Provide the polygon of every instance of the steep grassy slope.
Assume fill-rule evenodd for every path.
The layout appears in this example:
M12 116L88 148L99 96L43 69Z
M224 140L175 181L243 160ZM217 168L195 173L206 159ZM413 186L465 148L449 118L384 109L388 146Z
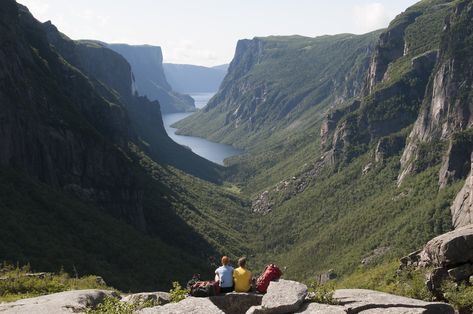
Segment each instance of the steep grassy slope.
M91 71L87 76L69 63L50 45L42 25L32 17L26 8L8 0L0 8L0 19L5 22L0 25L0 102L2 115L0 133L0 183L2 192L0 206L0 260L24 263L30 262L34 270L56 271L62 266L71 273L76 269L80 275L93 273L103 275L105 280L114 286L123 290L166 289L173 279L185 280L194 272L211 273L212 263L221 253L233 255L243 254L246 249L241 240L242 226L233 215L243 215L244 200L214 185L157 162L130 123L128 103L119 92L122 80L113 88L106 85L107 75L101 77L102 83ZM83 60L97 63L97 57L114 55L101 48L89 52ZM142 98L140 104L151 104L148 100ZM78 57L84 57L79 48Z

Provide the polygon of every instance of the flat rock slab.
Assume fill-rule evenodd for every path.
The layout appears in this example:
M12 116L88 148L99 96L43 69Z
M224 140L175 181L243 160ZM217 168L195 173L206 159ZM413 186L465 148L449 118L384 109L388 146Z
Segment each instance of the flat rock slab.
M415 314L419 313L434 314L454 314L454 309L448 304L436 302L428 302L389 294L370 290L360 289L339 289L341 290L336 290L333 297L337 301L346 308L348 313L404 313L410 313Z
M468 226L457 229L439 236L429 241L425 246L423 250L420 254L420 265L432 265L435 267L445 267L450 268L450 266L455 266L468 263L473 263L473 225L468 225Z
M294 313L301 314L346 314L347 312L345 308L346 307L335 305L331 305L315 303L307 303L298 311Z
M280 280L271 282L266 293L263 297L261 306L254 306L247 311L247 314L278 314L293 313L300 309L301 306L304 301L308 291L307 286L298 282L288 280L278 279Z
M170 303L163 306L159 306L150 308L146 308L139 311L136 313L143 314L207 314L226 314L221 310L208 298L204 298L188 297L182 301L175 303Z
M0 313L4 314L39 314L44 313L53 314L76 313L84 312L89 307L93 307L103 302L105 297L115 295L115 292L103 290L73 290L75 291L70 291L52 294L33 298L25 299L10 303L0 304Z
M217 296L213 296L209 298L216 306L227 314L245 314L250 307L259 305L262 303L263 295L259 294L251 293L241 293L234 292L221 295Z
M159 303L157 304L162 305L169 303L170 303L170 294L166 292L146 292L144 293L140 293L132 294L125 296L120 300L127 303L145 302L152 301L155 303Z

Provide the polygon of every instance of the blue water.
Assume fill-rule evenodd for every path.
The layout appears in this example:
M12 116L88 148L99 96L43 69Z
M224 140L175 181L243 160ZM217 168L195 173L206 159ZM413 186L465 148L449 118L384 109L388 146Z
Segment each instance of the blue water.
M222 165L224 164L224 160L229 157L238 155L244 152L229 145L212 142L202 138L190 136L176 135L175 133L178 129L170 127L175 123L193 114L194 113L173 113L163 115L163 122L168 136L177 143L188 147L195 153L215 163ZM196 108L200 109L203 108L214 94L215 93L200 93L191 95L195 101Z

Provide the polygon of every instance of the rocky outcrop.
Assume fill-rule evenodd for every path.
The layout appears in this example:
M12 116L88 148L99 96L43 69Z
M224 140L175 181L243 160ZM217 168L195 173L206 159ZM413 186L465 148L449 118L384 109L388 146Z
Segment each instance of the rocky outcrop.
M408 143L401 159L401 171L398 178L400 184L406 176L417 171L414 165L421 157L419 152L423 143L434 143L440 141L451 142L454 135L471 127L473 122L473 117L470 112L471 102L471 95L469 91L473 83L473 73L472 69L473 55L468 47L469 43L464 40L471 32L469 24L473 15L472 4L467 1L463 1L458 3L452 15L447 19L440 48L438 63L428 86L423 108L408 139ZM442 187L455 179L462 179L469 171L469 163L466 169L462 169L471 151L459 155L458 147L450 143L449 152L439 175L439 183Z
M454 228L458 228L469 225L473 223L473 172L470 173L465 181L465 184L455 198L451 207L452 224ZM472 167L473 165L473 156L472 158Z
M452 306L443 303L422 301L369 290L355 289L346 289L336 290L334 294L334 301L338 305L311 303L306 301L307 287L299 282L279 279L279 281L271 282L268 291L265 295L249 293L231 293L205 298L188 297L178 303L170 303L137 310L137 314L262 314L279 314L302 313L306 314L381 313L411 314L415 313L436 314L454 314ZM98 290L77 290L17 301L12 303L0 304L0 313L12 314L41 313L63 314L68 313L81 313L102 303L105 297L118 297L115 292ZM130 303L147 301L151 300L155 302L162 297L167 301L169 296L163 292L135 294L122 298L122 302Z
M470 225L462 227L441 235L429 241L422 250L414 252L401 259L401 270L407 267L430 267L432 270L428 273L426 283L427 287L434 295L438 300L443 300L442 289L443 282L447 279L453 280L457 283L467 281L473 274L473 225Z
M441 235L429 241L420 254L420 265L425 266L441 267L449 269L468 263L473 263L473 225L469 225Z
M250 307L254 306L258 306L262 303L263 295L259 294L251 293L242 293L232 292L224 295L214 296L210 297L210 300L220 309L227 314L245 314Z
M0 304L0 313L9 314L23 314L42 313L55 314L78 313L84 313L88 308L92 308L103 302L104 298L108 296L116 296L115 292L102 290L76 290L47 295L34 298L26 299L10 303Z
M170 303L170 294L166 292L146 292L142 293L139 293L127 295L122 298L121 301L126 303L133 304L147 302L151 302L154 304L164 305Z
M261 306L254 306L248 310L247 314L282 314L295 312L300 309L307 295L307 286L298 282L281 279L271 282L266 293L263 298Z
M380 138L389 136L400 137L399 131L414 123L423 98L428 81L436 59L436 52L430 52L412 57L408 70L398 77L393 78L382 88L376 89L368 96L362 99L359 109L349 113L340 119L333 134L331 149L335 166L347 164L354 158L364 152ZM393 143L393 153L400 144Z
M139 314L205 314L226 314L222 310L217 307L209 298L202 298L188 297L182 301L175 303L170 303L163 306L159 306L150 308L145 308L137 312Z
M321 146L322 149L326 150L330 147L331 143L330 142L331 136L335 130L337 125L341 118L347 114L357 110L360 106L360 101L355 99L349 106L336 110L329 112L325 117L320 130Z
M416 17L417 17L422 13L415 11L411 12L407 12L393 21L387 31L383 32L380 37L369 66L365 89L365 94L370 94L373 90L376 84L382 81L385 77L386 72L390 63L401 57L405 54L405 31L408 26L414 22Z
M392 313L415 314L419 313L426 314L455 314L454 310L450 305L443 303L431 302L427 302L409 298L397 296L385 293L370 290L358 289L342 289L334 291L334 300L344 307L348 313L361 313L365 314L372 313Z

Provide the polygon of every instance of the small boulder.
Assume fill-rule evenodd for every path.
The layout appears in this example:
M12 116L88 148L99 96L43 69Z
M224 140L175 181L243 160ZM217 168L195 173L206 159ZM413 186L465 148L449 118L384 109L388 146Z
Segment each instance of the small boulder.
M222 295L209 297L210 299L216 306L227 314L245 314L250 307L255 306L261 305L263 296L264 295L252 293L241 293L233 292Z
M149 292L147 293L142 293L132 294L125 296L121 299L121 301L132 304L134 303L143 302L147 302L151 301L155 304L163 305L169 303L170 303L170 294L166 292Z
M94 307L103 302L104 298L107 296L116 296L115 292L103 290L74 290L32 298L20 300L15 302L0 304L0 313L11 314L20 314L43 313L54 314L77 313L85 312L86 308Z
M457 229L439 236L429 241L420 254L420 260L419 265L424 266L431 265L435 267L442 267L449 268L468 263L473 263L473 225L468 225L468 226Z
M454 309L448 304L437 302L428 302L389 294L370 290L360 289L342 289L334 291L334 299L344 306L348 313L394 313L413 314L417 313L434 314L454 314Z
M260 314L258 313L271 314L279 314L290 313L298 311L304 301L308 291L307 286L298 282L280 279L277 281L272 281L269 286L267 292L263 297L261 306L257 307L253 307L246 313Z
M144 308L136 313L143 314L204 314L202 313L211 314L226 314L221 310L208 298L203 298L189 297L177 303L170 303L163 306L159 306L148 308Z
M472 274L473 276L473 264L465 264L448 270L448 274L450 278L457 282L463 281L469 279Z

